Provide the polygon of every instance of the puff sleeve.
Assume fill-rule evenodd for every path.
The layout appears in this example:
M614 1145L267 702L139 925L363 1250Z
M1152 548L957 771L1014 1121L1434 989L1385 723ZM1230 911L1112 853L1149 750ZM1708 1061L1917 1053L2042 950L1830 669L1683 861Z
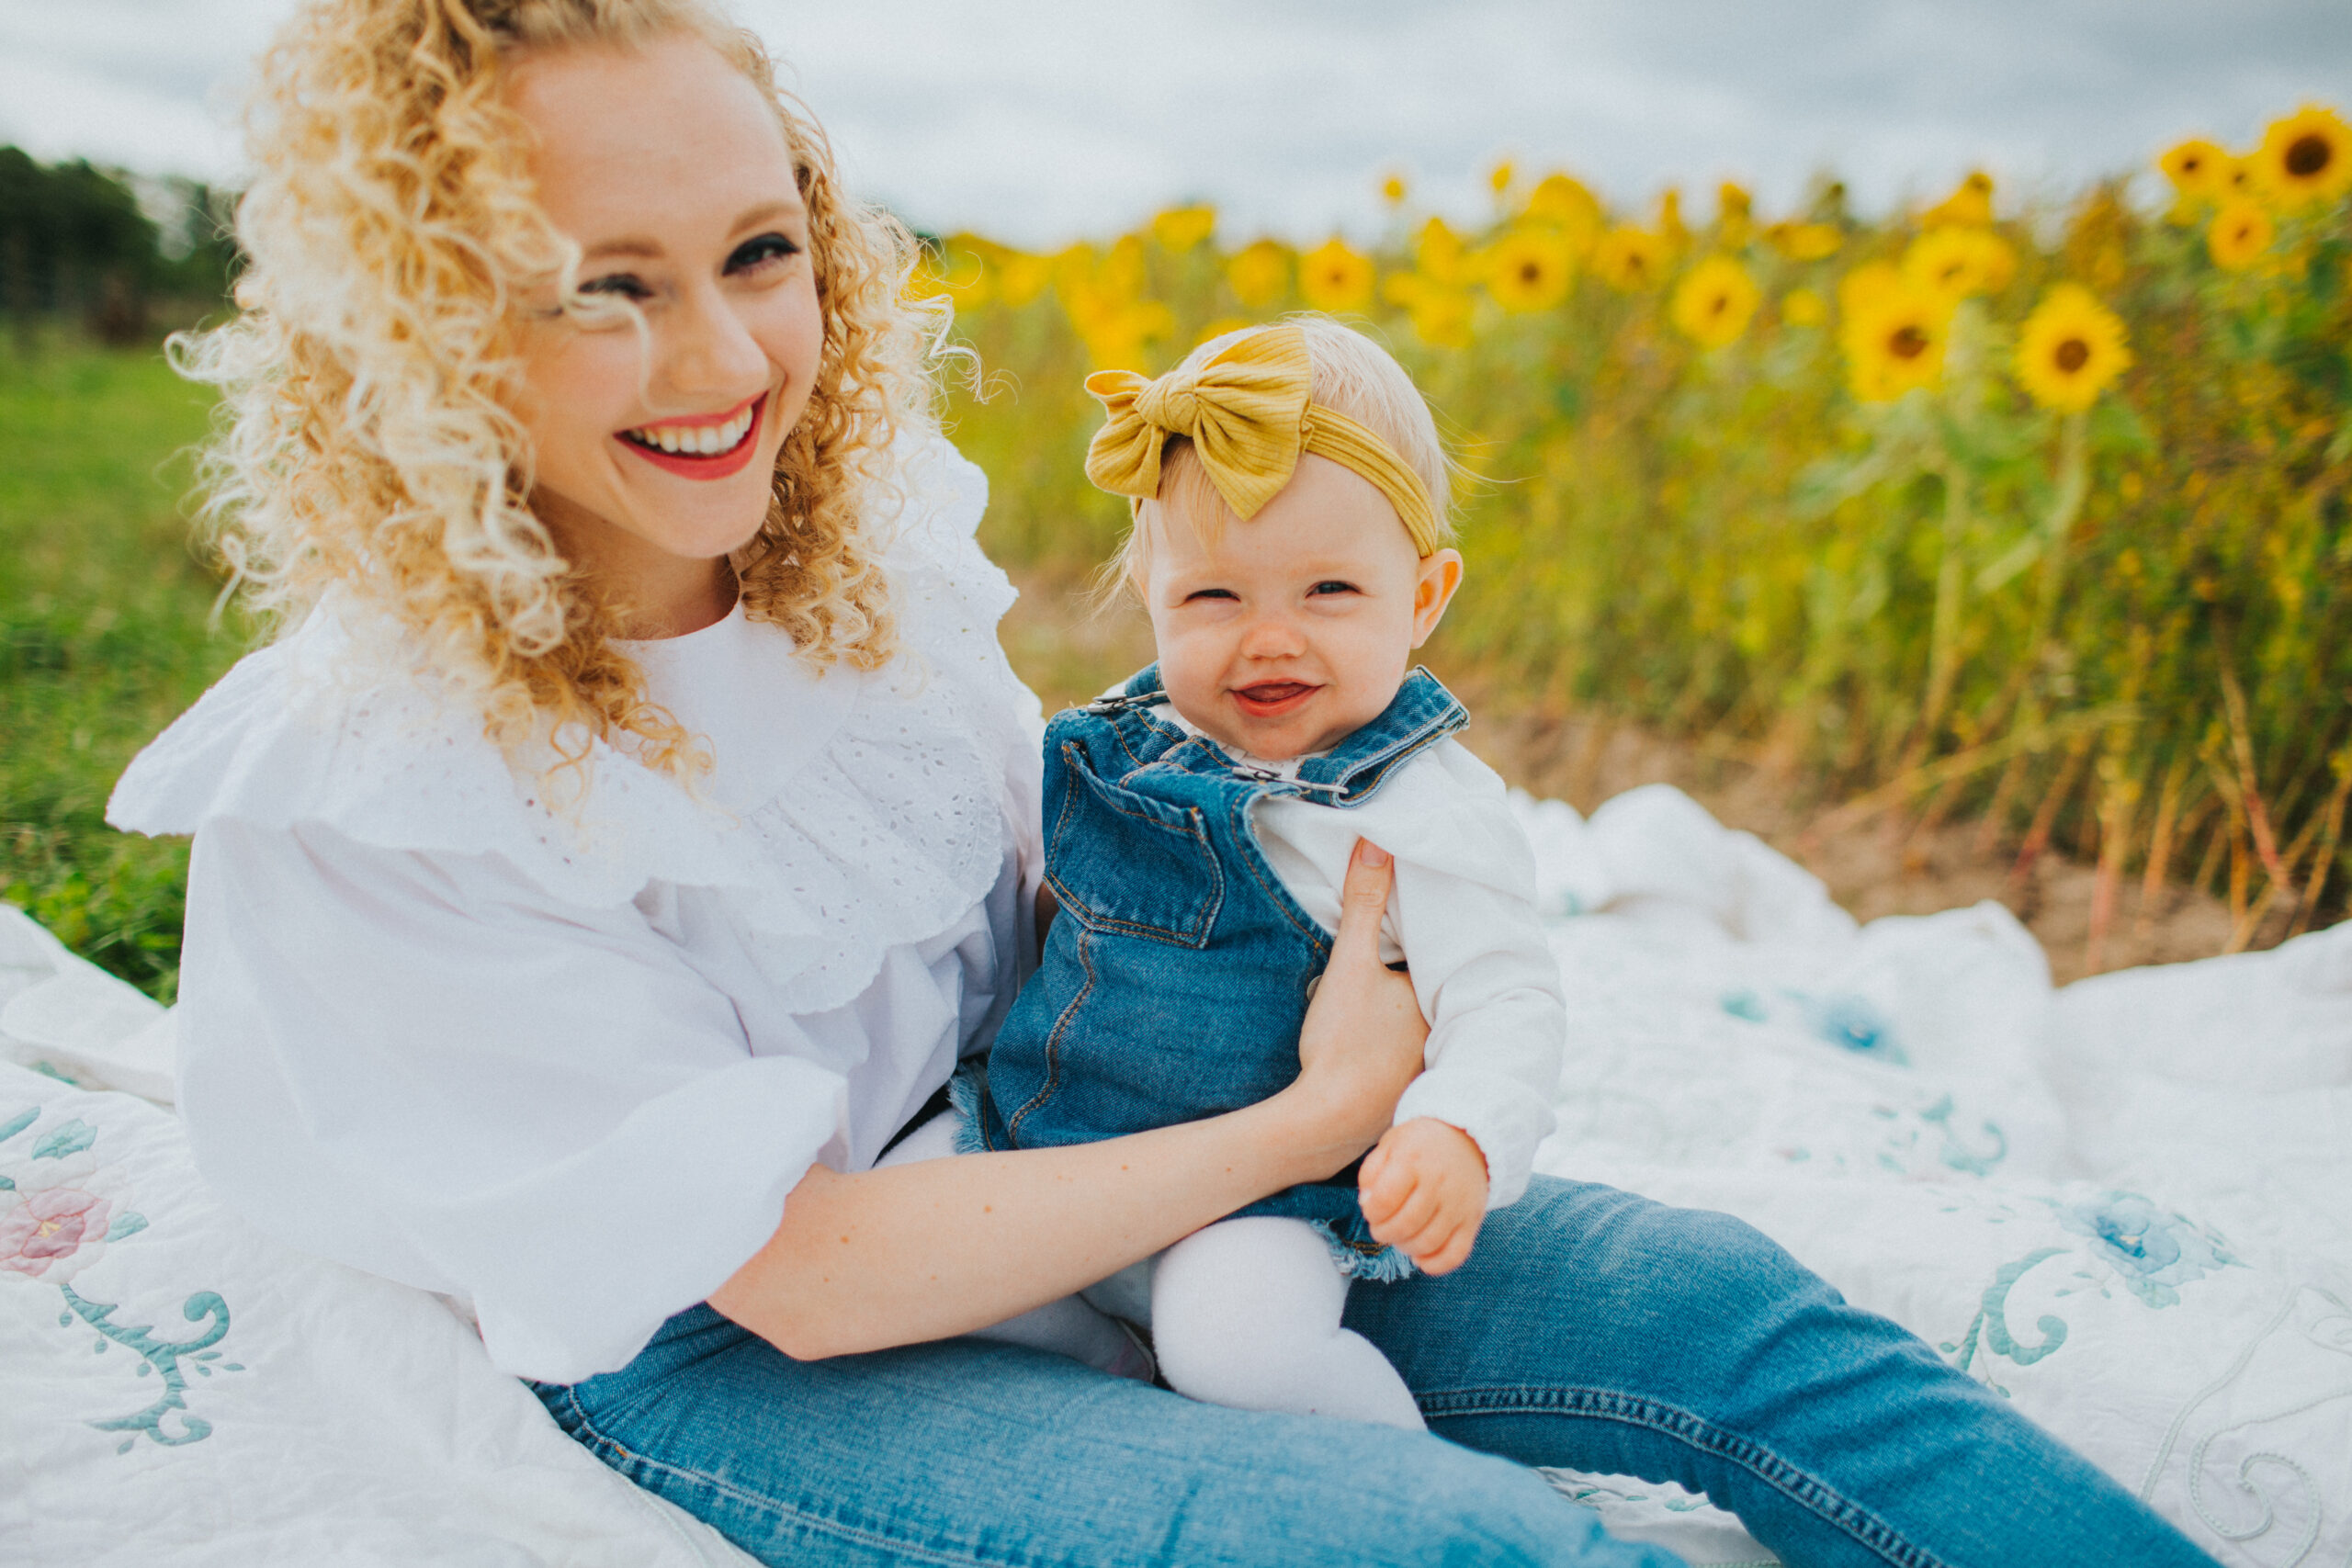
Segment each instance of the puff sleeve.
M843 1077L792 1053L753 1055L734 1008L633 905L564 905L496 856L426 853L363 844L319 823L275 829L221 818L198 834L191 866L180 1095L199 1168L228 1201L266 1229L319 1255L470 1301L493 1362L516 1374L565 1382L625 1365L666 1317L709 1294L769 1237L789 1192L835 1134L843 1112Z

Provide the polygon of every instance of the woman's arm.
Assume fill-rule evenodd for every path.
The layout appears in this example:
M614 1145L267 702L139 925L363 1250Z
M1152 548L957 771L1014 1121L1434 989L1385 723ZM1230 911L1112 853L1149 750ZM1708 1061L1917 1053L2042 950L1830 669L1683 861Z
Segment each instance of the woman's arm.
M1301 1033L1301 1077L1272 1100L1225 1115L1089 1145L907 1164L850 1176L815 1167L790 1193L779 1228L756 1255L708 1299L711 1305L797 1359L816 1359L950 1337L996 1323L1088 1285L1246 1204L1297 1182L1328 1179L1370 1147L1387 1127L1396 1100L1419 1067L1426 1030L1408 980L1380 964L1377 936L1392 878L1388 856L1365 843L1349 864L1333 953Z

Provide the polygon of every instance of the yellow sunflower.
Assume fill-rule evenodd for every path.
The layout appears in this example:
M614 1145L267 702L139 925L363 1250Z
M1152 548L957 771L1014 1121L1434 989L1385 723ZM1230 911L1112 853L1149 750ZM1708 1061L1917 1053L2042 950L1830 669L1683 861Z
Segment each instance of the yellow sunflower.
M1994 186L1991 177L1980 169L1971 172L1945 200L1922 214L1921 220L1925 226L1946 224L1966 226L1988 226L1993 220L1991 199Z
M2223 196L2226 172L2234 160L2222 147L2206 138L2190 138L2175 145L2161 156L2159 165L2181 200L2191 202L2212 200Z
M1566 173L1554 172L1545 175L1530 194L1525 209L1526 217L1561 230L1576 254L1584 255L1600 230L1603 219L1601 205L1588 187Z
M1464 240L1440 218L1431 217L1419 228L1415 240L1415 262L1419 272L1432 281L1448 285L1468 282L1469 260Z
M1838 229L1829 223L1775 223L1767 232L1767 239L1789 259L1803 262L1823 259L1836 253L1842 243L1843 236Z
M1996 290L2015 275L2015 256L2008 245L1989 229L1944 224L1928 230L1908 246L1902 262L1902 272L1915 283L1954 299Z
M1019 309L1035 299L1052 279L1052 261L1048 258L1021 252L1006 252L998 258L996 271L998 298L1009 308Z
M1752 230L1752 197L1745 187L1734 182L1725 181L1719 184L1717 208L1717 230L1720 243L1728 247L1736 248L1746 244Z
M1117 240L1104 257L1096 275L1096 286L1114 299L1132 301L1142 297L1148 286L1145 243L1139 234L1127 234Z
M2332 200L2352 186L2352 127L2332 109L2307 104L2293 114L2270 124L2260 148L2248 159L2255 180L2274 202L2284 208L2299 208L2318 201Z
M2240 197L2224 201L2210 225L2207 237L2208 252L2216 265L2235 272L2250 265L2268 250L2275 237L2275 223L2266 209L2254 200Z
M1381 187L1382 198L1391 208L1401 206L1407 198L1408 188L1407 181L1400 174L1391 173L1384 178Z
M1789 292L1781 302L1780 312L1781 320L1790 325L1809 327L1820 325L1826 319L1826 306L1821 296L1812 288L1799 288Z
M946 297L957 310L971 309L986 302L990 293L990 277L979 254L952 243L936 250L925 245L921 262L908 286L909 298Z
M1359 311L1373 301L1374 269L1373 261L1335 236L1322 245L1300 256L1300 290L1311 309L1333 314Z
M1408 310L1417 335L1429 345L1439 347L1466 347L1470 341L1472 298L1466 289L1417 273L1395 274L1384 281L1383 290L1387 299Z
M1746 268L1728 255L1715 254L1703 259L1690 269L1675 289L1669 311L1674 324L1687 336L1705 348L1722 348L1743 334L1759 301L1759 290Z
M1055 254L1047 263L1053 287L1065 304L1071 307L1098 292L1095 282L1099 257L1093 245L1079 241Z
M1485 251L1478 268L1490 297L1508 312L1520 313L1554 309L1566 298L1573 279L1573 257L1566 241L1554 231L1529 228L1507 232Z
M1619 226L1600 236L1590 258L1593 272L1611 287L1623 291L1646 290L1661 283L1668 257L1668 243L1657 234L1630 226Z
M1151 300L1119 300L1099 297L1073 308L1071 314L1092 364L1099 367L1142 368L1148 364L1147 343L1169 335L1174 329L1174 317L1166 305Z
M2089 408L2099 393L2133 362L2122 321L2079 284L2062 284L2051 289L2023 324L2014 365L2019 381L2039 404L2063 412L2076 412Z
M1885 285L1849 302L1840 337L1849 360L1850 384L1858 400L1872 402L1890 401L1914 389L1933 386L1939 378L1950 338L1951 302L1902 278L1890 268Z
M1841 316L1849 318L1866 309L1879 298L1904 286L1903 275L1897 267L1884 261L1873 261L1855 267L1840 279L1838 287L1838 304Z
M1238 252L1227 264L1227 278L1238 301L1246 310L1264 310L1276 302L1290 287L1291 261L1286 248L1272 240L1260 239Z
M1668 186L1659 198L1656 232L1665 241L1671 251L1678 252L1689 242L1690 232L1682 214L1679 187Z
M1151 221L1152 235L1162 248L1172 253L1188 251L1208 238L1215 229L1217 215L1216 208L1203 203L1162 210Z

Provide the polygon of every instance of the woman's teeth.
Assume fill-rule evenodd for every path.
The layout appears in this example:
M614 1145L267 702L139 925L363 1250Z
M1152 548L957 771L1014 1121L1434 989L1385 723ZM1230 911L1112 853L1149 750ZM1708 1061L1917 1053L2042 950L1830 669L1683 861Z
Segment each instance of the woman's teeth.
M624 438L668 454L694 456L718 456L733 450L745 437L753 420L754 405L748 405L734 417L720 425L696 425L653 424L623 432Z

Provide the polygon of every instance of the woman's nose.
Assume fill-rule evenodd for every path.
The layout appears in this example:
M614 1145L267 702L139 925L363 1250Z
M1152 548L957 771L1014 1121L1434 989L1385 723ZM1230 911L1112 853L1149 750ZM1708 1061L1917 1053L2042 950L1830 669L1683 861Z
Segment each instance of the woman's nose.
M664 323L658 390L664 401L679 403L679 413L717 412L716 402L734 403L758 390L767 380L766 355L729 298L715 288L691 292Z

